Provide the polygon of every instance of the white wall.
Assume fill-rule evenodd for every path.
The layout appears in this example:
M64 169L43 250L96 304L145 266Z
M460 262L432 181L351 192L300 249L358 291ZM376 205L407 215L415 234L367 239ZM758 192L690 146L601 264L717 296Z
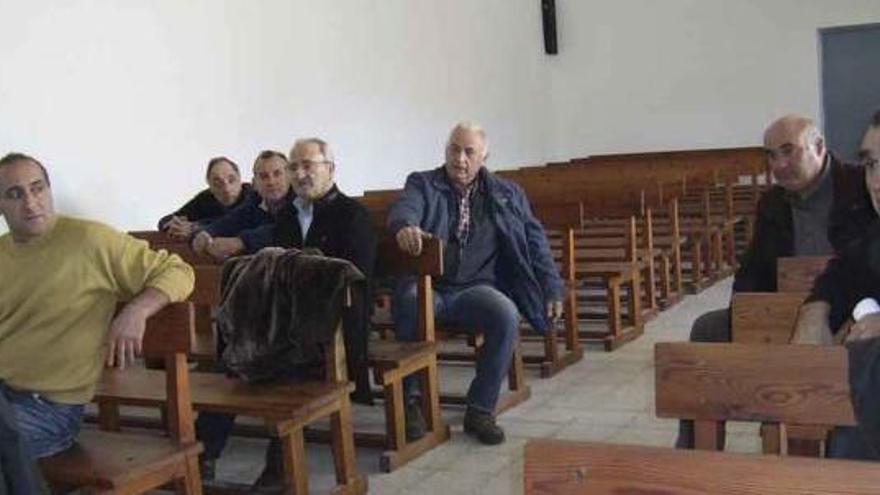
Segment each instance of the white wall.
M35 154L49 166L60 211L97 218L127 229L150 228L159 216L177 206L202 187L202 172L209 157L225 153L247 169L260 148L288 149L294 138L318 134L336 146L339 186L356 195L366 188L400 187L407 171L432 167L441 162L443 141L451 124L464 118L482 121L492 141L491 165L522 165L601 152L755 144L767 120L789 110L816 114L819 103L816 31L819 27L880 21L880 0L557 0L561 54L553 58L542 53L539 0L152 0L139 2L112 0L0 1L0 154L14 149Z
M529 0L313 0L155 0L136 2L112 0L64 0L45 2L0 0L0 142L0 153L18 149L41 157L52 173L59 211L100 218L123 228L147 228L203 186L203 169L209 157L225 153L249 170L256 153L265 147L288 151L295 137L319 135L333 143L338 161L338 181L344 190L358 195L364 188L401 187L406 171L439 165L447 132L453 123L466 118L481 121L491 130L495 162L539 162L544 155L542 130L546 121L545 58L540 40L539 3Z
M610 1L557 0L561 55L551 63L550 91L553 109L548 136L549 160L600 153L747 145L758 144L764 126L774 118L793 111L820 118L818 28L880 21L880 0L618 0Z

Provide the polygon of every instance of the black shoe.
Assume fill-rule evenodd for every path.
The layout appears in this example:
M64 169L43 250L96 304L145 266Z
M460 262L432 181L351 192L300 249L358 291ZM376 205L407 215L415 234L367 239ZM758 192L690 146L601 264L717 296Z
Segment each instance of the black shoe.
M475 437L482 443L488 445L496 445L504 442L505 438L504 431L496 423L495 418L492 414L481 412L469 407L466 411L463 424L465 433L469 434Z
M203 482L205 481L209 482L214 481L215 477L216 469L216 459L209 459L201 457L199 459L199 464L201 479Z
M425 419L422 412L422 408L419 399L407 401L405 405L405 437L408 442L416 441L424 437L427 431L427 427Z

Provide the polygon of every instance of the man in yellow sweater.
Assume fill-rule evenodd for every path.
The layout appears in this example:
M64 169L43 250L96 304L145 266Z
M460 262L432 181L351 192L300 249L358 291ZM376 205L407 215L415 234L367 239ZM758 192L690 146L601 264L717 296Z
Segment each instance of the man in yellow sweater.
M27 454L35 459L63 451L73 443L79 430L84 404L90 401L104 365L124 368L140 353L146 319L170 302L184 300L194 287L193 269L176 256L150 250L146 243L99 223L55 215L49 176L42 164L27 155L12 153L0 159L0 211L10 231L0 239L0 398L10 405ZM118 301L129 301L117 314L115 310Z

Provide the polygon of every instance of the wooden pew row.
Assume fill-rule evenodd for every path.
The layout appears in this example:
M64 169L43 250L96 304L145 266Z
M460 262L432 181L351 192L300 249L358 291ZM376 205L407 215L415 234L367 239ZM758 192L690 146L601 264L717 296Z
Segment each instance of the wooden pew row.
M737 454L629 445L618 445L557 440L530 440L525 447L524 474L524 494L529 495L568 495L579 494L602 495L662 495L797 495L809 493L835 495L873 494L880 481L880 472L875 463L852 461Z
M601 342L608 351L641 334L644 316L641 311L641 272L650 266L646 261L637 257L635 219L631 220L629 228L623 235L627 238L622 244L596 248L584 246L590 241L583 236L583 230L566 229L564 233L554 229L554 224L579 225L581 221L580 205L576 203L538 206L534 208L535 215L546 225L552 251L557 254L569 251L568 245L574 247L568 266L575 267L568 274L574 297L572 314L576 320L571 324L577 328L578 337L584 340ZM607 331L581 330L582 322L585 326L598 319L607 323ZM623 301L627 302L630 325L623 325ZM622 292L622 287L628 287L628 294L624 300ZM653 273L649 279L653 284Z

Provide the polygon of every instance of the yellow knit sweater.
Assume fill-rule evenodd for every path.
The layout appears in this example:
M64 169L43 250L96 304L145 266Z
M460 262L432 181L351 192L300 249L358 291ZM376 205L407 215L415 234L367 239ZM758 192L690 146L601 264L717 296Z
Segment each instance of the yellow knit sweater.
M193 269L175 255L150 250L146 243L99 223L59 216L53 230L40 237L23 244L15 244L9 234L0 237L0 379L13 388L37 392L56 402L77 404L90 401L102 369L107 346L106 335L118 301L130 299L148 286L162 291L173 301L183 301L192 290L194 281Z

